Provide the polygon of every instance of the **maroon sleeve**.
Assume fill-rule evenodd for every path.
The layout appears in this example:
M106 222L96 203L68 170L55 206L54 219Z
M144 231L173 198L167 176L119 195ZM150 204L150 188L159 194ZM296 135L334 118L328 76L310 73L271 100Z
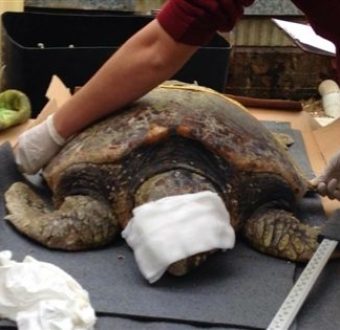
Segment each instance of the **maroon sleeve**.
M307 18L310 23L318 34L329 40L333 41L335 43L339 43L340 37L340 0L293 0L296 6L303 11Z
M159 23L174 40L187 44L196 45L201 45L210 40L216 31L230 31L234 26L237 20L242 16L244 7L252 4L255 0L168 0L160 12L157 16Z
M317 33L323 37L331 41L336 45L337 53L337 65L338 81L340 82L340 0L292 0L298 8L302 10L305 14L308 20Z

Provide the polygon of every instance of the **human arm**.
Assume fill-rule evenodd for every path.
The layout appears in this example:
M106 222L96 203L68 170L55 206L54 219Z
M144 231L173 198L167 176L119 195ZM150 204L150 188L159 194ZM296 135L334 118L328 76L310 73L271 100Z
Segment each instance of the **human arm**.
M308 20L318 34L330 40L335 44L337 51L338 80L340 81L340 56L339 52L340 46L339 20L340 12L339 0L328 0L325 2L314 0L292 0L297 6L299 8L305 13ZM332 199L336 199L340 200L340 151L330 159L321 175L312 180L312 183L317 191L323 196L326 196Z
M33 173L40 169L60 148L65 139L78 132L97 120L117 110L141 96L165 80L170 78L182 67L198 48L202 44L208 41L217 30L230 30L243 12L243 6L250 4L255 0L213 0L209 1L201 0L169 0L157 18L129 39L70 100L57 111L51 121L56 131L62 139L54 139L49 133L46 122L41 123L39 129L31 129L24 133L26 138L19 137L19 142L15 152L17 161L21 159L21 171L28 173Z
M336 50L336 57L335 61L337 68L337 78L340 83L340 37L339 28L340 6L339 0L329 0L325 1L311 0L291 0L307 17L308 21L316 32L321 36L331 41L335 44Z
M66 138L84 128L96 120L116 110L143 95L165 80L173 76L188 60L201 45L209 40L217 30L228 30L232 29L236 21L243 13L243 7L252 3L255 0L223 0L211 1L199 0L193 1L173 0L168 2L157 18L128 40L99 70L77 94L56 113L54 121L56 129L62 136Z
M187 45L176 41L166 33L157 20L154 20L133 36L101 67L97 73L50 118L22 134L15 149L15 157L20 170L28 174L34 174L55 154L69 137L86 127L90 124L138 98L177 72L197 49L198 45Z
M111 113L141 96L177 72L193 54L198 47L177 42L168 35L156 20L153 21L128 40L99 70L59 111L55 115L54 122L56 130L66 138L81 130L96 120Z

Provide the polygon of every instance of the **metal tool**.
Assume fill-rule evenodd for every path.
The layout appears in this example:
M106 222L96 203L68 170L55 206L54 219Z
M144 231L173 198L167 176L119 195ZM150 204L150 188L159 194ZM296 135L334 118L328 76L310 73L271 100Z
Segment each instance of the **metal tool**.
M267 330L288 330L291 324L295 318L299 310L324 267L340 241L340 210L338 209L331 216L326 223L319 237L321 242L318 248L308 263L286 298L271 322L267 328Z

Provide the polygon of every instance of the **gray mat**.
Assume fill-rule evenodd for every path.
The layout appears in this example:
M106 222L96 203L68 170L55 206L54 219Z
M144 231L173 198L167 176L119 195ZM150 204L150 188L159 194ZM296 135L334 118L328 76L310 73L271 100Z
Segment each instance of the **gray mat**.
M297 318L298 330L318 330L322 329L329 330L340 330L340 316L339 312L340 292L340 285L339 281L340 275L340 262L337 260L331 260L321 274L307 300Z
M207 327L201 326L196 326L188 324L181 324L173 322L164 322L139 320L135 320L127 319L116 317L99 317L99 318L96 324L96 330L111 330L115 329L122 330L175 330L208 330ZM210 330L224 330L222 329L231 330L248 330L251 328L236 327L224 327L214 326L208 328Z
M213 256L204 266L188 276L181 278L166 276L154 285L147 284L140 274L134 261L132 253L123 241L119 240L109 247L104 249L86 252L68 253L48 250L20 235L5 221L0 221L0 250L7 249L12 250L16 260L21 260L25 255L29 254L40 260L54 263L76 278L90 294L92 304L100 316L98 323L101 329L112 329L110 322L115 320L127 325L117 328L136 329L152 329L151 324L157 329L189 329L203 327L211 329L217 328L230 329L265 329L292 286L296 268L294 264L257 253L240 240L233 250ZM0 190L2 194L12 182L22 178L16 170L9 147L4 145L0 149ZM294 134L295 143L290 152L309 176L313 176L304 151L303 142L299 133L290 129L288 125L273 123L266 123L270 128ZM312 196L304 200L300 207L300 212L306 221L318 222L318 215L323 215L318 198ZM4 216L3 200L0 204L0 217ZM142 323L140 317L144 320L151 323Z
M121 317L107 316L99 316L97 319L95 329L98 330L164 330L208 330L243 330L256 329L254 328L235 327L213 326L214 327L198 326L174 322L169 322L151 321L143 319L129 319ZM0 330L13 330L17 329L17 328L14 322L7 321L3 320L0 324Z

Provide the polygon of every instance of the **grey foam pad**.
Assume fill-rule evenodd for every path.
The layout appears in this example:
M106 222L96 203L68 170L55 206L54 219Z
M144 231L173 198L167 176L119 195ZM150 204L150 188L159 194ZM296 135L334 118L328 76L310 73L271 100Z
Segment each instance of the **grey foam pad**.
M236 327L212 326L210 327L188 324L179 323L175 322L165 322L142 320L137 320L129 319L118 317L106 317L104 316L99 318L96 324L98 329L105 330L119 329L120 330L175 330L221 330L225 329L230 330L248 330L251 328Z
M167 275L154 285L150 285L142 278L131 253L123 240L119 239L109 247L92 251L71 253L49 250L20 235L6 221L0 221L0 250L8 249L13 251L13 257L17 260L22 260L25 255L31 255L39 260L54 263L70 274L89 292L92 304L100 317L97 324L106 324L102 329L113 329L108 325L115 320L126 325L126 329L143 329L144 325L158 324L158 329L188 329L204 327L209 329L220 328L231 329L235 328L262 329L266 328L292 286L296 268L294 264L258 253L240 239L235 248L226 252L214 255L200 268L183 278L175 278ZM9 145L3 145L0 149L0 191L2 195L12 182L23 179L15 167ZM278 129L294 135L296 140L290 151L305 170L310 171L301 136L287 125L279 125L275 123L266 123L273 130ZM300 207L301 216L307 221L317 213L323 215L319 199L314 196L309 196ZM2 219L4 216L4 205L1 199L0 210ZM47 193L42 189L41 194Z
M340 297L340 286L339 282L340 270L340 264L339 260L330 260L319 277L301 309L297 317L298 330L317 330L321 329L330 330L340 330L340 325L339 305ZM297 277L302 271L304 267L298 266L297 273Z

